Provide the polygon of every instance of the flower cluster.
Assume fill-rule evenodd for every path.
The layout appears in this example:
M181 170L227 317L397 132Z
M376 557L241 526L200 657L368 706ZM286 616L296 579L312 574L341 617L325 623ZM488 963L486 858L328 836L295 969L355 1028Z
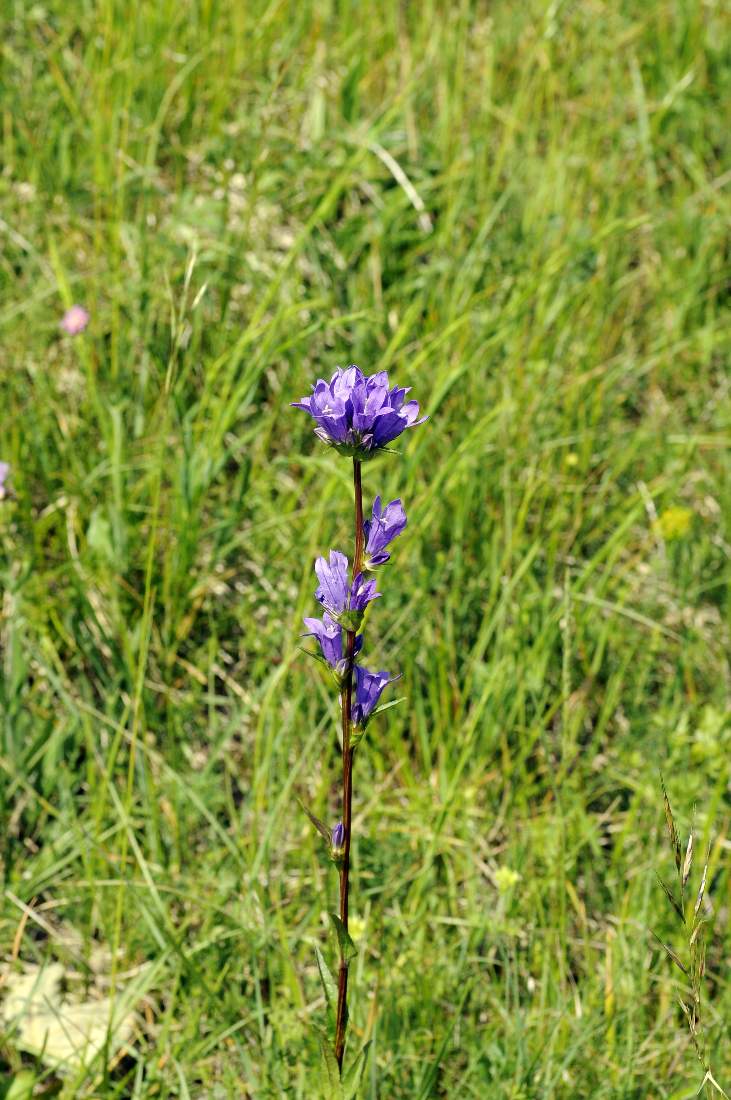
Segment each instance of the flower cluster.
M342 686L348 671L348 663L345 648L345 629L326 611L321 619L306 617L304 622L308 629L308 636L314 636L319 643L322 657L332 671L338 685ZM386 686L398 677L392 677L386 672L373 673L360 664L353 664L354 684L352 714L353 727L358 733L362 733L376 710L382 693ZM363 637L360 633L355 638L353 658L357 657L362 648Z
M380 596L374 579L367 579L361 571L349 583L348 574L348 560L344 554L331 549L328 560L320 556L314 564L319 584L314 595L325 610L322 619L307 617L303 620L308 629L308 635L317 638L322 657L332 671L338 685L342 687L348 672L345 639L346 632L360 630L368 604ZM373 502L371 518L363 523L363 538L365 549L364 568L372 570L388 561L391 555L384 549L406 528L407 520L401 501L397 499L383 507L378 495ZM352 719L355 734L362 733L377 707L384 688L396 679L384 671L372 673L361 665L354 665L354 685ZM362 649L363 635L356 633L353 652L354 659Z
M8 493L6 486L6 482L10 474L10 465L6 462L0 461L0 501L6 497Z
M363 522L363 568L349 580L349 563L346 555L331 549L329 558L319 557L314 564L319 585L314 594L324 610L322 618L304 618L309 635L318 639L322 658L332 671L338 685L342 687L349 673L346 640L347 632L355 633L352 655L353 675L352 725L356 744L377 709L383 689L396 678L383 671L374 673L354 661L362 649L363 635L359 634L368 605L380 596L375 578L368 578L364 573L371 572L391 559L387 548L406 527L407 519L401 500L396 499L383 506L380 496L375 496L370 517ZM387 373L382 371L368 378L356 367L335 371L330 383L317 381L311 397L295 404L310 413L318 423L316 433L333 446L359 456L383 446L406 428L419 422L417 402L404 403L405 389L389 386Z
M404 401L409 388L389 387L388 372L382 371L366 377L357 366L351 365L346 369L338 368L328 382L321 378L314 384L312 394L292 404L310 414L316 422L315 434L324 442L342 453L364 460L371 457L398 437L406 428L415 426L427 418L419 419L419 404L415 401Z

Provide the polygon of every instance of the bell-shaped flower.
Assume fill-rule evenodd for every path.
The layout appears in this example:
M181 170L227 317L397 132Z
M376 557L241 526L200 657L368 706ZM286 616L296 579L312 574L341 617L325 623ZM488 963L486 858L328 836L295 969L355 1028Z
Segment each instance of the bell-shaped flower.
M326 610L321 619L306 616L303 621L308 628L308 636L314 636L318 640L323 658L330 667L338 685L342 685L347 669L348 664L345 651L343 627L332 618ZM359 653L363 644L363 634L356 635L353 657Z
M362 665L356 665L354 670L355 674L355 688L352 706L352 720L356 729L364 729L378 704L381 695L386 686L398 678L389 676L387 672L372 673Z
M342 453L364 459L371 457L395 439L407 428L421 423L426 417L419 419L419 404L415 401L404 401L409 388L390 387L388 374L385 370L366 377L357 366L351 365L346 369L338 368L329 381L320 378L312 387L312 394L292 404L310 414L316 422L315 434L326 443Z
M380 496L376 496L372 508L372 518L364 522L365 554L364 564L366 569L372 569L388 561L391 555L384 550L397 536L401 534L407 524L407 518L400 499L393 500L382 509Z
M357 631L361 624L366 607L373 600L381 596L376 590L376 582L365 578L360 572L353 579L352 584L348 584L348 560L341 552L330 550L329 561L320 556L315 563L315 571L320 583L315 593L316 598L330 615L333 620L350 631Z

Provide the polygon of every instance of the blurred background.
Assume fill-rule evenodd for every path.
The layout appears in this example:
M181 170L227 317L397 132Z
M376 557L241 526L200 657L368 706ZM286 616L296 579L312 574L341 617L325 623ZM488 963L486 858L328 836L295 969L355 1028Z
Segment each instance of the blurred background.
M709 849L704 1020L716 1078L731 1091L729 893L731 410L729 359L731 14L722 1L369 3L128 0L4 4L0 202L0 459L11 466L0 503L0 866L1 872L0 1096L313 1098L325 1012L313 949L335 959L326 915L338 896L335 874L296 797L329 822L337 819L337 701L317 666L299 652L302 615L314 614L315 555L351 545L349 467L315 440L308 418L288 405L349 361L410 386L430 421L398 442L401 454L365 466L365 496L402 497L410 522L383 574L367 640L370 665L402 673L403 702L374 723L356 759L351 1046L372 1042L362 1096L368 1100L692 1097L703 1079L678 1002L688 982L649 934L680 951L679 924L654 876L673 877L659 781L662 771L682 838L696 828L693 893ZM59 323L73 303L89 312L80 332Z

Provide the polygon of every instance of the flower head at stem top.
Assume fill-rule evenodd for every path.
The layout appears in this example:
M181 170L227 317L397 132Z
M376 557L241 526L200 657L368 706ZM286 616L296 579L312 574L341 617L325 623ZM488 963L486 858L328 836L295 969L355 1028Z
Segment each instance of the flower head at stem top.
M409 389L390 385L387 371L382 371L366 377L355 364L346 369L338 368L329 381L320 378L314 385L312 394L292 404L310 414L316 422L315 434L326 443L342 453L364 460L372 456L399 436L405 429L421 423L426 417L419 419L419 404L415 401L404 401Z
M372 715L386 686L398 678L389 676L387 672L372 673L362 665L356 665L354 670L355 680L355 697L353 702L352 717L354 726L363 731Z
M345 555L332 549L328 560L320 556L315 563L315 571L320 583L314 595L335 622L352 632L360 628L367 605L381 595L376 590L376 580L368 580L359 572L353 579L352 584L348 584L348 561Z
M388 561L391 555L385 551L386 546L402 533L407 524L407 518L400 499L393 500L383 508L381 504L381 499L378 495L374 501L372 508L372 518L364 521L365 554L364 568L372 569Z
M10 466L8 463L0 461L0 501L4 499L7 495L8 491L5 486L7 480L10 473Z

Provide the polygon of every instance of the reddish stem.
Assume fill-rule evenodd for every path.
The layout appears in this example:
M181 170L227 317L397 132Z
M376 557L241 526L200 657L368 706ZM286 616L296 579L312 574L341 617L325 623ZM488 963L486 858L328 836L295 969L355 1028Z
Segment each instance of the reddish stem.
M340 918L346 933L348 929L349 876L352 809L352 786L353 750L350 745L352 722L353 671L356 631L347 631L346 656L346 671L341 693L342 726L343 804L344 850L340 873ZM335 1056L339 1067L342 1071L347 1023L347 1001L348 963L341 945L338 979L338 996L335 1038ZM355 511L355 546L352 578L361 571L363 554L363 522L361 464L358 459L353 458L353 471Z

